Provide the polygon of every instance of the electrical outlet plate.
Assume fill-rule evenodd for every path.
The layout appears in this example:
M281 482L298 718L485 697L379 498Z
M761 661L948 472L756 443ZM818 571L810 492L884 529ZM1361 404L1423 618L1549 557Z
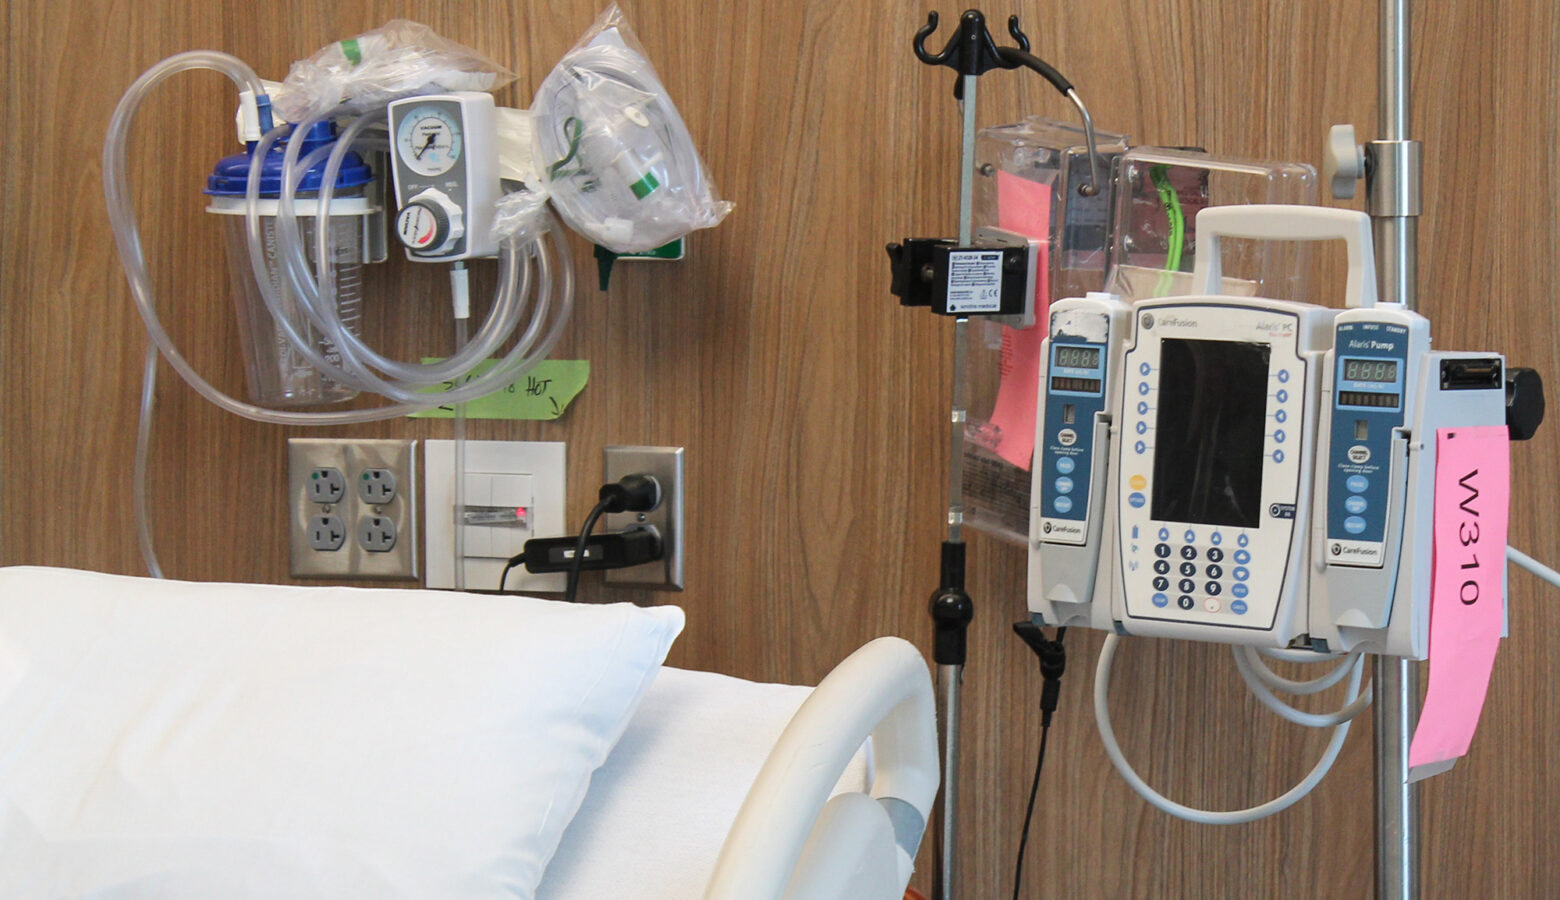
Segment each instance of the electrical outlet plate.
M610 483L631 474L653 475L661 486L661 501L655 509L644 513L627 512L603 516L602 532L619 531L638 526L654 526L660 534L665 552L663 560L623 569L608 570L603 573L607 584L681 591L684 586L684 522L685 490L684 447L625 446L604 447L605 463L603 483Z
M467 590L496 590L507 559L521 552L526 539L560 536L571 533L565 517L565 443L558 442L465 441L466 509L490 512L504 508L526 508L525 521L512 524L464 525L465 557L462 571ZM427 588L455 588L454 532L457 520L455 505L455 441L432 440L425 442ZM511 570L505 583L507 590L530 592L562 592L567 587L565 574L532 575L521 566Z
M288 440L290 517L290 571L294 577L418 578L415 441L294 438ZM335 542L315 529L325 516L343 525L344 538L337 549L319 549ZM333 469L345 481L344 490L333 485L323 493L319 486L322 478L334 482ZM318 503L318 497L340 497L334 502ZM395 486L392 492L382 490L387 480ZM382 503L371 502L370 498L384 498Z

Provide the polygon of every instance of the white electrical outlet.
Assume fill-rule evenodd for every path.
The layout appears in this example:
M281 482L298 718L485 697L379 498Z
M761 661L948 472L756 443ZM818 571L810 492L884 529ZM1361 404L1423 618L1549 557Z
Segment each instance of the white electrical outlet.
M561 536L570 533L565 517L565 444L560 442L465 441L465 517L455 507L455 441L425 441L425 537L427 553L427 588L455 588L454 528L463 527L464 555L462 570L467 590L496 590L507 559L521 552L525 541L532 538ZM506 589L534 592L561 592L566 588L564 574L533 575L518 566L508 574Z
M295 577L417 578L417 574L415 442L403 440L358 440L289 438L290 570Z

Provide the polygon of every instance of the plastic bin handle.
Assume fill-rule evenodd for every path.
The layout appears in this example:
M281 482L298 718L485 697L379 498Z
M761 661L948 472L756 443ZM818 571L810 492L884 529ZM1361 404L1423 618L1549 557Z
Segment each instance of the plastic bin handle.
M1346 306L1350 308L1371 307L1376 303L1377 287L1370 217L1361 212L1325 207L1271 204L1208 207L1199 212L1196 219L1197 237L1201 245L1195 256L1192 293L1200 295L1215 293L1222 286L1221 237L1273 240L1342 240L1346 243L1348 264Z

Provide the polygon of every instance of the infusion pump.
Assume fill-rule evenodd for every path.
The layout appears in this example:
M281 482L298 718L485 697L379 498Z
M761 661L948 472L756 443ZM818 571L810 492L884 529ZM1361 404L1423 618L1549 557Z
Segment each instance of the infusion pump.
M1496 354L1431 352L1428 320L1396 304L1376 305L1369 219L1362 213L1313 207L1247 206L1203 210L1192 295L1132 303L1097 294L1052 304L1039 399L1033 478L1028 603L1033 620L1046 625L1079 625L1133 634L1335 652L1359 649L1419 659L1427 654L1435 432L1442 427L1504 424L1504 361ZM1346 310L1289 301L1220 295L1219 237L1344 240L1349 252Z

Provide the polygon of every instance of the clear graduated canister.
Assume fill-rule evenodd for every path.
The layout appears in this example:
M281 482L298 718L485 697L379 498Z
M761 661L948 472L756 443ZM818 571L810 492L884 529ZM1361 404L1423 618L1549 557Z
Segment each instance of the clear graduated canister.
M207 211L222 216L231 279L249 395L257 404L279 407L308 406L350 400L358 392L320 374L291 343L265 303L250 258L245 219L246 189L256 144L250 141L246 151L223 158L213 169L204 192L211 198ZM354 334L358 334L362 299L362 265L369 256L370 233L380 211L364 193L364 187L374 179L370 168L356 152L347 153L336 180L329 216L339 321ZM286 140L275 143L262 163L258 211L269 285L296 332L314 345L325 360L334 364L341 358L336 346L311 325L296 296L285 284L278 255L276 227ZM302 177L293 203L311 269L316 263L316 198L325 166L323 161ZM304 136L299 158L335 140L334 124L321 121Z

